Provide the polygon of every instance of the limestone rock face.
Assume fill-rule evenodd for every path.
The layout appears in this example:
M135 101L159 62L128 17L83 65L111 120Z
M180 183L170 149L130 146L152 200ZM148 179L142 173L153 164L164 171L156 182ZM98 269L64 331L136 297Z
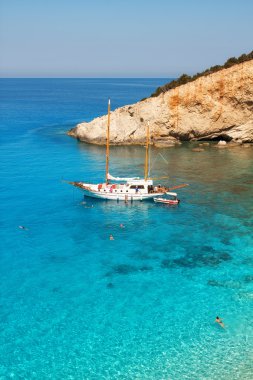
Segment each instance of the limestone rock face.
M132 105L125 106L117 109L111 113L110 134L110 143L116 145L144 144L146 137L146 126L150 125L152 141L155 146L166 146L176 144L183 140L214 140L237 141L241 143L253 142L253 60L251 60L203 77L191 82L168 91L156 97L147 99ZM100 144L106 144L106 135L107 115L95 119L88 123L80 123L67 134L89 143Z

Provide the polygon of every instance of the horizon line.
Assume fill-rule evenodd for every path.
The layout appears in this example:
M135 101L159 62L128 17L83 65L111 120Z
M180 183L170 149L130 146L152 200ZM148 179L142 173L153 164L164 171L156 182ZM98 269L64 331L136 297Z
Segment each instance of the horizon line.
M178 77L166 77L168 76L154 77L150 76L144 77L140 76L140 77L135 76L133 77L99 77L75 77L1 77L0 75L0 79L174 79Z

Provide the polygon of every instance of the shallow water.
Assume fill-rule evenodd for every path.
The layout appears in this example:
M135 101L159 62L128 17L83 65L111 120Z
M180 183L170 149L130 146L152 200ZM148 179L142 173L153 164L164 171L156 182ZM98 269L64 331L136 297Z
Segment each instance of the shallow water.
M81 192L63 183L62 179L100 181L104 174L104 148L79 143L64 134L66 130L82 120L89 120L106 112L106 98L111 95L113 108L134 102L146 96L166 80L133 79L129 80L76 79L72 80L1 80L1 195L0 318L1 322L0 347L0 379L51 379L251 379L253 370L252 360L253 346L253 239L252 235L253 219L253 147L237 147L229 149L218 149L211 145L202 152L192 152L193 144L184 143L180 147L158 150L152 149L152 172L154 176L169 175L169 184L190 183L189 187L177 191L182 202L177 208L146 202L129 204L83 199ZM112 147L110 166L112 175L142 175L145 150L141 147ZM226 326L224 330L214 323L216 315L222 317ZM26 226L28 230L19 230L18 225ZM114 235L115 241L108 240L110 233Z

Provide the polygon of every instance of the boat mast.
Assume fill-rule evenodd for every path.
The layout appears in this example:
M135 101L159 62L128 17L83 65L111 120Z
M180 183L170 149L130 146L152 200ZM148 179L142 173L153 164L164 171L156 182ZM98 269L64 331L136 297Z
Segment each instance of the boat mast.
M149 122L147 128L146 146L146 150L145 163L144 176L145 180L147 180L149 175L149 138L150 140L149 131Z
M110 132L110 99L108 99L108 117L107 126L106 143L106 182L108 185L109 179L108 181L109 165L109 154Z

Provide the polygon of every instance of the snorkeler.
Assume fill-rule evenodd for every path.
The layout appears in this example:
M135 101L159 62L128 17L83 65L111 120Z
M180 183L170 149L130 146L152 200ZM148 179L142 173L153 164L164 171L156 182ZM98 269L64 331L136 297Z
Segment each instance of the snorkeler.
M85 201L80 202L81 205L84 205L84 208L92 208L95 206L91 205L91 206L86 203L88 202Z
M222 328L225 328L225 326L223 322L220 317L217 316L215 320L215 322L219 324Z
M28 230L28 228L24 226L20 225L19 228L23 230Z

